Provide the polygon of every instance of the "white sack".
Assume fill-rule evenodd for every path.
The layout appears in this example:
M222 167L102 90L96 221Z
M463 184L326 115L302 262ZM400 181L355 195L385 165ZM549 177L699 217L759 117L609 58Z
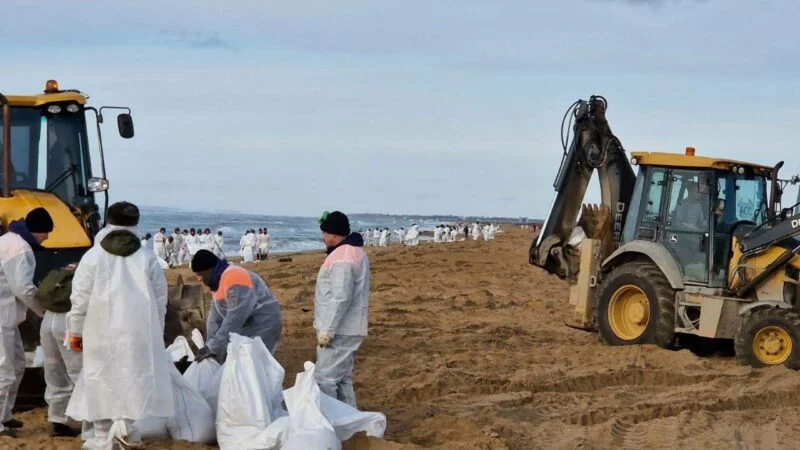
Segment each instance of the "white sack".
M341 450L341 444L331 424L322 412L320 404L320 390L314 378L314 364L310 362L305 362L304 367L305 371L296 375L295 387L284 392L284 399L289 412L290 426L288 437L281 450L299 450L308 449L331 450Z
M213 443L215 439L215 427L213 415L210 407L199 393L194 389L183 378L177 369L173 367L170 372L174 397L175 416L170 418L147 418L136 421L134 425L140 433L143 440L170 438L174 440L184 440L197 443Z
M205 400L181 375L177 368L173 367L171 373L173 387L176 416L166 420L166 426L170 436L174 440L183 440L198 443L213 443L216 435L214 417L211 408Z
M188 361L194 361L194 354L186 338L182 336L178 336L171 345L169 345L166 349L170 356L173 362L179 361L184 357L188 357Z
M385 415L379 412L362 412L339 400L320 392L320 408L322 413L332 426L339 440L346 441L359 432L363 432L372 437L383 438L387 423ZM297 401L297 396L302 394L294 392L299 383L299 379L295 386L284 391L284 397L287 403ZM313 374L306 378L302 378L303 382L313 381ZM307 362L309 364L313 367L313 363Z
M211 357L199 362L193 362L187 369L183 375L184 380L196 391L202 396L211 409L213 415L215 418L218 405L218 400L222 373L220 364Z
M282 430L276 430L277 425L269 428L270 424L285 415L281 406L284 370L269 352L259 337L251 339L231 332L227 352L227 359L222 369L217 416L217 439L221 450L232 450L267 449L274 448L279 444L278 437Z

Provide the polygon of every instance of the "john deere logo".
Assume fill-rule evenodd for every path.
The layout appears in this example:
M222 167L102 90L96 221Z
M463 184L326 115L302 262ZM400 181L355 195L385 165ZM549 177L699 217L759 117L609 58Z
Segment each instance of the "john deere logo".
M678 236L674 234L672 234L669 239L671 243L677 243L678 241Z

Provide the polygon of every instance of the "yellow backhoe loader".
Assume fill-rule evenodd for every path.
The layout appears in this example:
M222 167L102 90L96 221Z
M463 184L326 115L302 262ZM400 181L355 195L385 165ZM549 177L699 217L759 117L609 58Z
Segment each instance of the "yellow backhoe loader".
M104 106L98 109L87 105L88 95L76 90L61 90L55 80L47 80L43 93L32 95L4 95L0 88L0 147L2 151L0 168L0 234L6 231L10 222L24 217L31 209L45 207L54 219L55 229L43 244L44 249L36 252L36 284L51 271L79 261L81 256L91 247L95 235L103 225L103 218L108 205L108 181L106 175L101 128L105 111L122 111L116 118L119 134L126 139L133 138L134 130L129 108ZM205 302L207 298L201 286L184 285L180 279L171 288L164 341L170 342L179 334L188 336L193 326L205 330ZM39 401L44 388L39 371L27 371L17 404ZM39 321L32 314L20 327L26 352L33 352L39 342ZM95 120L101 176L93 176L87 124L87 116ZM102 210L96 198L100 193L104 196Z
M800 215L794 215L796 205L781 209L781 196L787 184L798 180L778 178L783 161L773 166L696 155L695 148L687 147L684 153L633 152L628 156L606 121L607 101L596 95L587 101L579 100L569 108L562 124L563 160L554 184L556 195L547 218L530 251L530 262L570 282L570 303L576 308L567 325L598 332L603 341L611 345L654 344L666 348L688 347L701 354L723 340L733 340L737 361L756 367L782 364L793 369L800 368L800 300L798 279L800 275ZM601 205L584 205L583 200L593 172L600 181ZM572 138L563 135L573 120Z

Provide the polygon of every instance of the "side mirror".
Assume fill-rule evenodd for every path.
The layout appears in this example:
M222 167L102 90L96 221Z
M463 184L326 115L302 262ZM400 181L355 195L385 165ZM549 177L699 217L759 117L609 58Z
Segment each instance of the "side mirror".
M130 114L124 113L118 115L117 120L118 127L119 133L122 138L129 139L134 136L134 129L133 120Z

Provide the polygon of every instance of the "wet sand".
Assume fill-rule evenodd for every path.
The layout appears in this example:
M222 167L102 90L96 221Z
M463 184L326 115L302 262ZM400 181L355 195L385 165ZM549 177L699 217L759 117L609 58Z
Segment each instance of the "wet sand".
M354 376L360 409L384 412L388 418L387 441L359 438L344 445L348 450L432 448L444 449L627 448L703 449L796 448L800 439L800 374L781 368L759 370L738 366L731 357L700 358L687 351L668 351L649 346L615 347L602 346L594 335L564 326L561 319L568 313L566 284L527 264L527 251L532 237L530 232L508 229L493 242L473 241L411 247L368 248L372 267L370 334L358 356ZM313 295L316 274L324 254L294 255L292 262L271 261L247 266L263 275L280 299L284 312L284 331L277 357L286 369L286 386L291 385L304 360L314 360ZM46 409L37 409L18 416L27 423L18 440L0 438L0 449L80 449L80 440L47 438ZM148 442L146 448L185 450L213 447L176 442Z

